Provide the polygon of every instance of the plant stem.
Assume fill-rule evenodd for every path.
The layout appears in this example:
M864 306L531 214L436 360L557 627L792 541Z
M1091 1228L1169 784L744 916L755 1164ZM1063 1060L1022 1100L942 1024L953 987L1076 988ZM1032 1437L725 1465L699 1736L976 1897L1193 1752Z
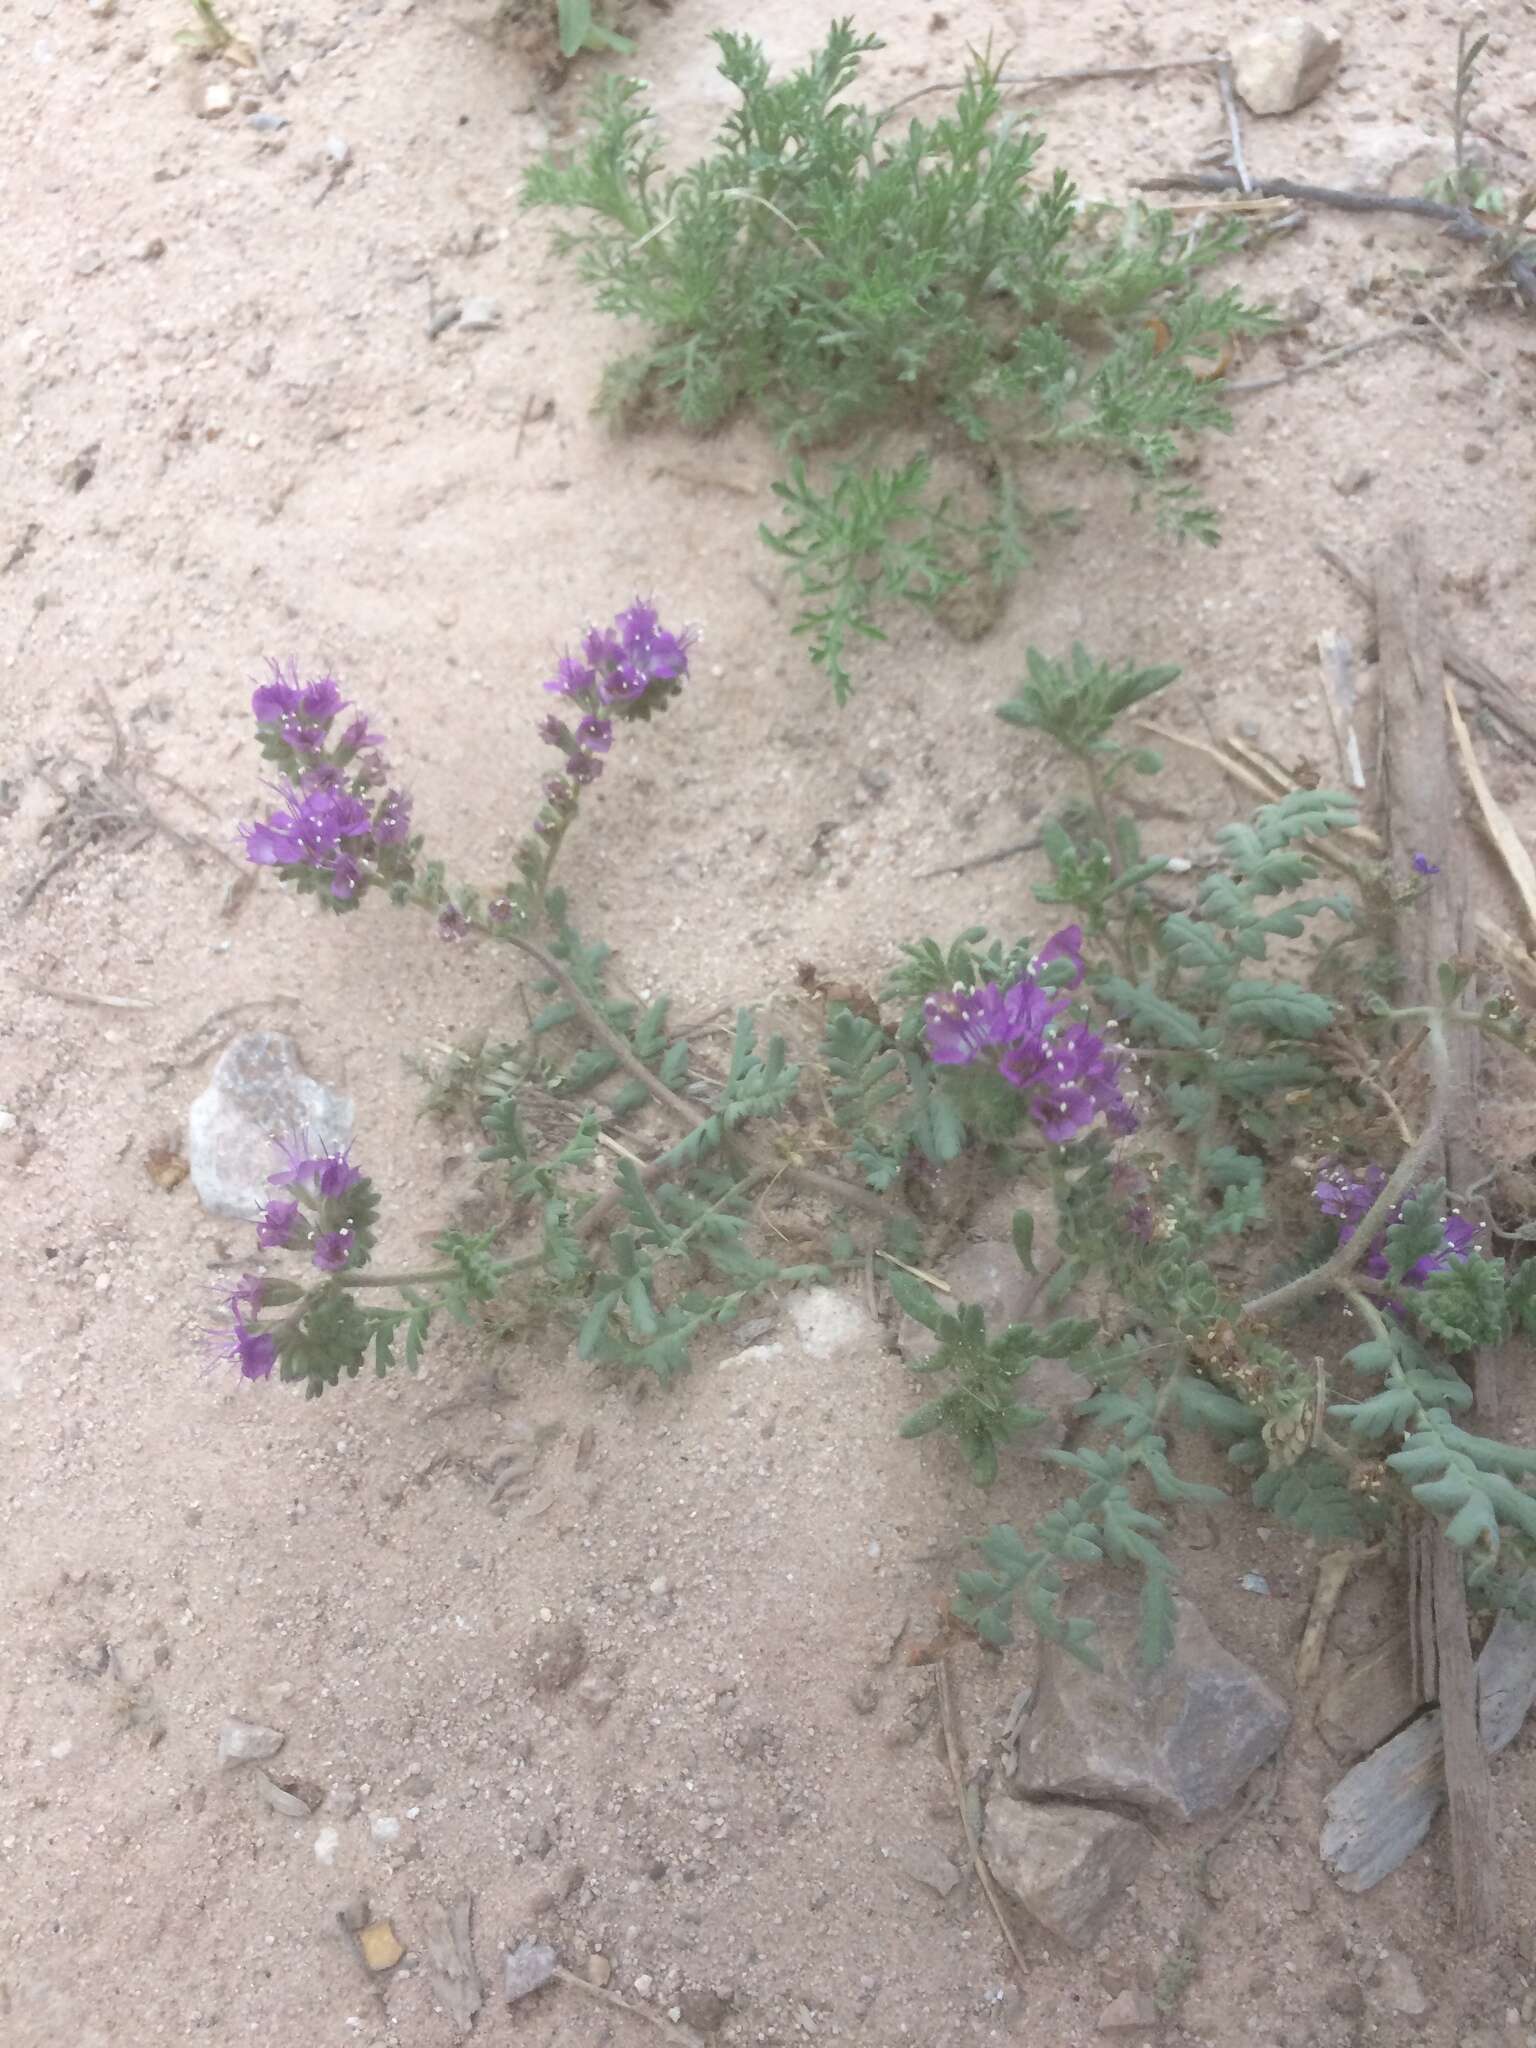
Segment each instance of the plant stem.
M1445 1105L1450 1083L1450 1063L1441 1016L1435 1012L1430 1018L1428 1048L1432 1085L1431 1103L1427 1121L1416 1144L1403 1157L1350 1238L1342 1243L1321 1266L1244 1303L1240 1314L1255 1319L1302 1303L1342 1284L1367 1253L1372 1242L1442 1142Z
M688 1130L697 1129L706 1119L665 1084L634 1051L628 1040L616 1031L559 960L537 944L514 931L503 929L499 936L539 965L580 1012L586 1025L637 1081Z
M399 1272L377 1274L359 1273L344 1273L334 1276L336 1284L349 1289L360 1289L409 1286L430 1284L455 1277L459 1269L454 1265L441 1267L412 1269Z

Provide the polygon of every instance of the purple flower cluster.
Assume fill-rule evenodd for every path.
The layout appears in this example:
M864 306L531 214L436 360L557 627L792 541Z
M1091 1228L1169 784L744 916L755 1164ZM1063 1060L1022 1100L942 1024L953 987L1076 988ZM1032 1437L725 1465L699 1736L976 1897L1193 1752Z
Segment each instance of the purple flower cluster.
M1339 1222L1339 1242L1349 1243L1387 1183L1388 1175L1380 1166L1370 1165L1358 1177L1330 1164L1313 1187L1314 1198L1323 1214ZM1444 1218L1442 1246L1421 1258L1402 1275L1401 1286L1410 1289L1422 1288L1429 1275L1469 1256L1475 1248L1476 1226L1454 1212ZM1384 1283L1390 1275L1385 1231L1400 1220L1404 1203L1417 1195L1412 1189L1386 1218L1359 1267L1363 1272Z
M257 1379L269 1376L276 1362L277 1347L274 1335L256 1328L251 1319L263 1305L267 1282L260 1276L247 1274L225 1299L224 1307L230 1323L211 1334L215 1353L237 1365L243 1379Z
M307 1137L277 1144L284 1164L268 1178L270 1186L283 1191L269 1196L256 1221L257 1244L264 1251L306 1251L314 1268L329 1277L363 1261L357 1239L372 1215L371 1191L361 1170L350 1161L347 1148L314 1148ZM300 1300L303 1291L291 1283L247 1274L223 1302L227 1321L213 1335L215 1353L237 1365L243 1377L252 1379L269 1377L279 1355L277 1336L256 1321L262 1308Z
M674 634L661 626L655 608L639 599L616 617L611 627L589 629L583 638L580 656L562 656L544 691L564 700L576 718L574 727L553 711L539 723L539 737L562 752L564 775L549 778L544 784L545 808L534 828L544 836L557 832L574 811L581 788L598 781L613 740L615 718L647 716L680 687L688 672L689 633Z
M266 755L285 772L273 787L278 803L266 819L241 827L247 856L254 864L276 866L286 876L321 878L338 909L351 906L369 881L390 881L409 869L410 797L385 785L388 770L377 750L384 743L361 712L347 723L333 742L332 731L341 713L350 707L337 682L329 676L301 683L295 667L271 662L269 680L254 691L251 704Z
M928 999L923 1018L931 1057L938 1065L965 1066L987 1059L1006 1082L1026 1097L1029 1112L1049 1142L1066 1144L1102 1115L1121 1134L1134 1130L1136 1121L1119 1086L1120 1059L1081 1020L1064 1021L1072 1007L1070 997L1041 987L1035 977L1046 967L1065 960L1073 970L1064 988L1074 990L1083 982L1082 929L1074 925L1057 933L1031 958L1024 978L1003 989L989 980L976 989Z

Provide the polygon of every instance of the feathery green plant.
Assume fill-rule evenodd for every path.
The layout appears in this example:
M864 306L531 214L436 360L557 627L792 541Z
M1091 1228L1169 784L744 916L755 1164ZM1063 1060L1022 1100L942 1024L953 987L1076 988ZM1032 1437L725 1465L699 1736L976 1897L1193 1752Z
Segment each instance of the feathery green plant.
M797 581L802 601L796 628L843 699L854 640L883 638L875 612L889 598L932 604L974 568L1005 584L1028 559L1028 530L1048 516L1040 467L1052 451L1075 450L1126 466L1166 527L1204 542L1216 539L1214 513L1177 474L1187 437L1231 426L1213 371L1235 336L1263 331L1267 319L1229 290L1207 295L1197 280L1235 246L1231 231L1189 235L1166 213L1089 204L1063 173L1040 174L1042 139L1004 108L998 61L975 55L949 114L907 122L846 97L878 40L841 19L803 67L776 80L757 41L719 31L720 71L739 97L708 157L677 174L667 171L641 84L609 77L592 96L587 142L566 162L551 156L527 174L524 202L575 217L554 236L609 313L642 324L643 346L607 371L600 403L621 419L661 406L688 428L708 433L743 408L764 419L794 459L776 490L786 523L760 529ZM808 450L856 450L811 468Z

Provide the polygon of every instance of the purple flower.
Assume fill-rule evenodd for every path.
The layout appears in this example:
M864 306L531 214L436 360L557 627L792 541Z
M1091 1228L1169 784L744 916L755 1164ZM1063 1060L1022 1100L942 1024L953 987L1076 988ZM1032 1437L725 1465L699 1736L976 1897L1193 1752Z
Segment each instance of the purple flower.
M1440 866L1430 861L1427 855L1419 851L1414 851L1411 857L1411 867L1416 874L1425 877L1437 875L1442 872Z
M242 828L248 859L257 864L281 866L308 866L329 872L340 850L343 839L364 837L372 827L368 807L326 778L316 777L313 784L301 790L286 782L277 786L282 803L266 820Z
M312 1257L314 1266L323 1272L332 1273L344 1270L349 1265L355 1234L350 1230L342 1230L322 1233L316 1238Z
M226 1297L224 1305L230 1320L228 1326L209 1332L215 1355L236 1364L243 1378L254 1379L269 1376L278 1358L276 1341L273 1336L254 1327L248 1318L260 1309L266 1282L259 1276L245 1275L237 1287Z
M288 1249L294 1244L296 1233L303 1229L300 1219L300 1203L295 1199L272 1198L265 1205L257 1222L257 1242L262 1249Z
M597 694L604 704L638 701L654 683L680 680L687 672L688 634L675 635L660 627L655 608L638 600L615 618L615 632L599 636L590 633L585 647L597 671Z
M296 664L290 662L286 671L276 660L270 660L270 679L254 691L250 705L258 723L275 725L283 741L298 752L317 753L323 748L331 723L345 704L339 684L329 675L300 685Z
M286 1161L284 1169L268 1176L270 1184L305 1189L322 1201L338 1200L363 1180L363 1174L348 1158L349 1147L333 1151L327 1148L313 1154L306 1153L307 1138L301 1135L290 1142L277 1144Z
M488 903L486 913L488 921L493 925L505 924L512 919L514 912L514 905L508 897L499 897Z
M251 711L259 723L278 723L297 714L302 696L302 685L298 682L297 665L290 661L286 673L281 663L268 657L269 678L267 683L258 686L251 697Z
M553 714L548 714L540 721L537 730L539 738L545 743L568 751L571 744L571 736L569 730L563 722Z
M622 657L623 649L611 629L592 627L584 636L582 645L584 658L593 670L617 663Z
M449 904L440 911L436 926L437 937L447 942L456 942L469 936L471 927L466 917L456 906Z
M925 1030L932 1059L938 1065L969 1065L992 1053L1000 1077L1027 1097L1028 1111L1050 1143L1068 1143L1102 1115L1123 1135L1135 1128L1136 1120L1119 1087L1120 1058L1082 1021L1061 1021L1071 1007L1067 998L1044 990L1028 975L1004 989L989 980L976 989L930 998L924 1008ZM1049 938L1030 963L1031 972L1058 959L1073 964L1076 987L1083 975L1081 927L1068 927Z
M999 1063L999 1071L1010 1084L1029 1093L1029 1111L1050 1143L1068 1143L1103 1114L1118 1133L1125 1135L1136 1128L1136 1118L1125 1101L1118 1084L1118 1060L1084 1023L1073 1021L1047 1037L1023 1040L1008 1047Z
M576 732L576 740L579 747L592 754L606 755L610 750L613 734L613 725L610 719L586 715L579 723Z
M331 868L330 894L338 901L347 902L355 899L361 882L361 871L356 860L351 855L343 853L337 856Z
M1348 1243L1387 1184L1388 1176L1380 1166L1369 1165L1358 1177L1330 1164L1313 1187L1314 1198L1323 1213L1339 1222L1339 1243ZM1418 1259L1403 1275L1400 1284L1409 1289L1421 1288L1429 1275L1471 1255L1477 1238L1477 1226L1454 1212L1444 1217L1442 1246ZM1389 1279L1390 1265L1385 1232L1401 1220L1404 1204L1416 1197L1418 1190L1410 1190L1386 1217L1361 1263L1361 1270L1382 1283Z
M555 676L542 685L546 692L572 698L581 697L593 688L595 680L592 668L567 655L557 663Z
M591 754L577 752L567 759L565 765L566 771L572 782L578 785L588 785L594 783L602 774L604 765L602 760Z
M411 820L411 799L407 793L390 789L375 811L372 828L374 840L380 847L403 843L409 835Z
M1046 941L1028 963L1028 972L1032 975L1060 960L1069 961L1074 969L1072 979L1061 985L1073 990L1077 989L1084 979L1085 969L1082 955L1083 933L1078 924L1059 931Z
M932 1059L939 1065L970 1065L985 1049L1010 1047L1020 1040L1039 1039L1052 1019L1070 1007L1064 999L1052 998L1027 979L1002 990L990 980L976 990L929 998L925 1006L925 1027Z
M562 809L568 807L574 799L574 793L569 782L559 777L551 777L546 779L542 786L543 795L549 804Z
M367 714L361 714L343 730L339 746L344 754L353 755L367 748L379 748L385 744L384 736L370 730Z

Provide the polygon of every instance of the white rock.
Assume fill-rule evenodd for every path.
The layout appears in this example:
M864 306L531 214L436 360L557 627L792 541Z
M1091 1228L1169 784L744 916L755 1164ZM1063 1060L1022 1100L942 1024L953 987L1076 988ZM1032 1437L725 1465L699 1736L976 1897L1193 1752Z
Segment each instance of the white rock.
M500 327L502 320L502 309L496 301L485 297L473 297L463 300L458 325L468 331L489 331Z
M862 1304L828 1287L813 1287L790 1294L787 1303L788 1315L804 1348L812 1358L827 1360L856 1345L873 1345L879 1342L879 1333Z
M225 81L216 81L206 88L202 97L201 112L203 118L218 118L231 111L235 103L234 89Z
M218 1739L217 1753L220 1766L230 1768L242 1763L268 1760L280 1751L286 1739L281 1731L233 1718L225 1722Z
M187 1153L192 1183L204 1208L215 1215L251 1221L272 1193L268 1178L277 1163L273 1140L304 1132L316 1148L341 1149L351 1137L353 1104L301 1071L296 1043L283 1033L258 1031L233 1039L217 1062L208 1087L189 1105Z
M323 1865L328 1867L334 1864L339 1846L339 1833L335 1827L325 1827L318 1831L313 1847L316 1860Z
M1407 2017L1420 2017L1428 2010L1428 2000L1406 1956L1397 1951L1388 1951L1381 1963L1376 1984L1378 1994L1391 2011Z
M1342 39L1332 27L1303 16L1280 16L1238 38L1230 48L1234 82L1244 102L1256 115L1280 115L1295 110L1317 96L1337 67L1342 53Z

